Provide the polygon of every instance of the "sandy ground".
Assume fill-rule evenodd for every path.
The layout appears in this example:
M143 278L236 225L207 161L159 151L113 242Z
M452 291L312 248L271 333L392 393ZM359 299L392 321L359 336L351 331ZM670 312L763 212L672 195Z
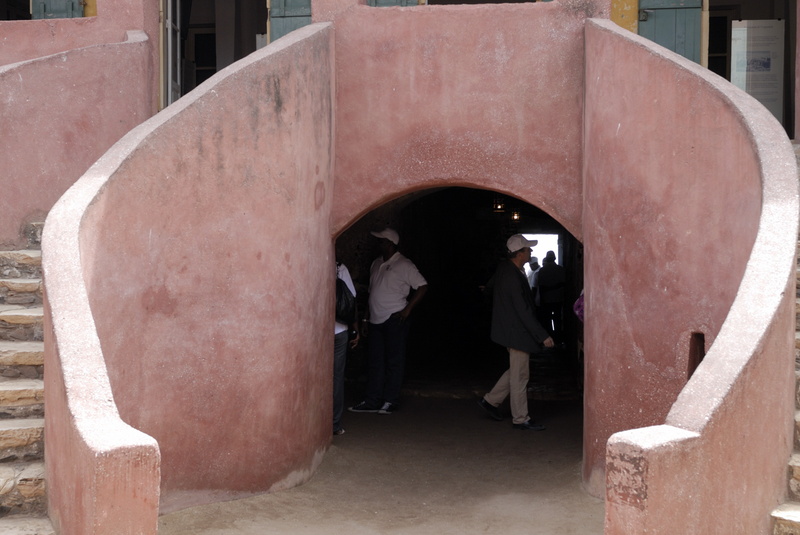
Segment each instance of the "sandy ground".
M600 535L603 531L603 502L583 492L580 481L582 410L580 401L531 401L532 416L548 427L542 432L512 430L510 419L498 423L484 416L474 396L407 397L400 411L390 415L345 413L346 434L335 438L318 472L306 484L290 490L233 501L190 508L160 517L160 535L258 535L281 534L319 535L406 534L469 535L478 534Z

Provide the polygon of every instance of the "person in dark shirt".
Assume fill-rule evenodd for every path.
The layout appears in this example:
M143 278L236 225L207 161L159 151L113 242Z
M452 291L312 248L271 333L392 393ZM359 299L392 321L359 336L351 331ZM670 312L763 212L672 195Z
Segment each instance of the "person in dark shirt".
M531 260L531 249L538 241L525 239L521 234L515 234L507 240L508 259L500 263L492 279L493 304L491 330L491 340L507 348L509 355L509 368L499 379L493 389L479 401L479 405L495 420L503 420L499 407L506 397L510 397L513 428L524 430L543 430L544 426L533 422L529 417L527 399L527 385L529 377L529 358L531 352L539 350L542 345L549 348L554 346L553 339L536 319L533 298L523 266Z
M539 323L557 340L562 343L563 327L563 311L565 299L565 285L566 279L565 268L556 263L554 251L547 251L542 266L538 271L536 276L538 296L537 304Z

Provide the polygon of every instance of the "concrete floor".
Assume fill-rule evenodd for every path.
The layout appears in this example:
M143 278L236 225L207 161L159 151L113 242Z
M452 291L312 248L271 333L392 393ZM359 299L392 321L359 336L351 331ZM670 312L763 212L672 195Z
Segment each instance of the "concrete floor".
M307 484L286 491L181 510L160 517L160 535L253 535L284 534L319 535L406 534L467 535L493 533L516 534L600 535L603 531L604 503L581 490L580 469L582 450L582 406L580 400L531 401L533 418L548 426L544 432L512 430L510 419L498 423L485 416L477 405L477 392L437 390L436 394L422 389L405 397L400 411L390 415L344 413L346 434L335 438L319 470Z

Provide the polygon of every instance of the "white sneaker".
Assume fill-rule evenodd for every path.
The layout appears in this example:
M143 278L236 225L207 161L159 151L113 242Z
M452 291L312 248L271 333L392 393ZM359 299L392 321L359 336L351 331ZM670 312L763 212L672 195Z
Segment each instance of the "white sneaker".
M378 411L378 414L392 414L398 408L396 404L388 402L385 402L382 406Z

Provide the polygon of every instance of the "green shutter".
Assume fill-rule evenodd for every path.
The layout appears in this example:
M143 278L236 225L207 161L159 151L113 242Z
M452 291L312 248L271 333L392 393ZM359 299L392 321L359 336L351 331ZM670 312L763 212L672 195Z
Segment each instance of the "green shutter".
M409 6L414 6L418 5L417 0L368 0L368 5L375 7L381 7L400 6L404 7Z
M700 62L700 45L701 23L702 0L639 0L639 34L695 62Z
M295 30L311 23L311 0L273 0L271 5L270 16L271 23L270 38L273 41Z
M83 6L81 0L32 0L32 18L37 19L74 18L83 17Z

